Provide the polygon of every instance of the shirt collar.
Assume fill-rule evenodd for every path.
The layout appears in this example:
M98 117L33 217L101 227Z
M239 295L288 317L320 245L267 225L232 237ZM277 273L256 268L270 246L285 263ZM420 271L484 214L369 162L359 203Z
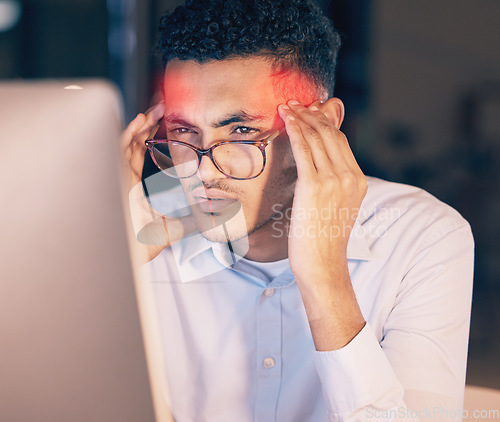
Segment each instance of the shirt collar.
M174 244L173 246L178 245L180 253L179 254L179 264L183 265L189 262L196 256L208 250L212 247L212 243L203 237L200 233L196 231L195 233L181 240L178 244Z
M235 263L236 258L226 243L218 243L212 242L204 238L199 232L184 239L178 244L179 256L179 264L183 265L189 262L196 256L208 250L212 249L214 255L224 266L229 267ZM369 261L371 258L371 252L369 248L365 237L366 233L362 223L356 222L349 239L347 249L347 260L360 260Z
M346 255L348 260L358 260L369 261L371 258L371 252L368 245L366 237L367 232L364 227L366 220L360 221L359 217L351 232L347 247ZM362 215L360 212L360 216Z
M232 266L238 258L230 249L227 243L222 243L212 242L203 237L199 232L195 232L194 234L182 240L177 244L179 249L179 263L182 265L188 263L196 256L208 250L212 249L213 253L217 260L227 267Z
M347 259L350 260L369 261L371 258L371 252L366 238L367 232L365 228L365 224L370 218L369 214L362 205L359 212L358 217L351 232L347 246Z
M225 266L229 267L234 264L236 258L226 243L218 243L212 242L204 238L199 232L195 233L179 242L180 249L179 262L182 265L188 262L198 255L212 248L214 256ZM368 245L366 237L368 233L366 226L369 222L372 212L368 213L366 209L361 206L359 216L351 232L346 252L348 260L358 260L369 261L371 258L371 252Z

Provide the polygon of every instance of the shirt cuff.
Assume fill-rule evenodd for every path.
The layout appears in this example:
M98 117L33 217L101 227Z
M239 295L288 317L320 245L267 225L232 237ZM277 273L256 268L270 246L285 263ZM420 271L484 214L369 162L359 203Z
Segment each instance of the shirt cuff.
M380 408L391 408L402 403L404 391L396 376L371 327L366 323L364 327L351 342L341 349L333 351L314 351L314 357L315 365L321 381L325 400L327 408L330 413L351 413L364 407L375 404Z

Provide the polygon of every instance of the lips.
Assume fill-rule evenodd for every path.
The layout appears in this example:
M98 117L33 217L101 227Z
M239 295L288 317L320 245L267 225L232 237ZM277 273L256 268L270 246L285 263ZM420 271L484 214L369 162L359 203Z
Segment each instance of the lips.
M202 212L207 213L213 213L222 211L227 206L236 202L235 198L220 190L216 189L209 189L207 190L198 188L193 191L193 196L195 204Z
M207 213L213 213L222 211L226 207L236 202L236 199L210 199L195 197L195 204L202 212Z

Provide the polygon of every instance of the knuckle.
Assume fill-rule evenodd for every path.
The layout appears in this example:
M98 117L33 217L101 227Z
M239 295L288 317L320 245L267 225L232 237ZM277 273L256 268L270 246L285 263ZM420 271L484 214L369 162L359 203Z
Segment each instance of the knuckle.
M308 128L304 130L304 135L307 139L311 141L318 142L320 141L320 136L318 132L312 128Z
M310 112L306 107L302 106L297 106L299 107L296 107L292 110L296 113L302 115L306 114Z
M367 177L363 174L357 179L358 183L358 187L359 191L363 193L363 195L365 195L368 189L368 184Z
M143 113L139 113L136 117L133 122L134 122L141 125L145 123L147 118L147 116Z
M336 174L333 173L328 175L323 182L326 188L330 190L337 191L339 191L338 190L340 186L340 181Z
M137 152L142 153L147 149L143 141L142 143L141 140L136 140L132 147L133 151L134 154L139 153Z
M340 178L340 182L343 188L352 189L356 184L356 179L355 175L351 172L350 171L346 171L344 172L343 172Z
M337 131L338 135L339 142L343 143L349 147L349 142L345 134L341 131Z
M308 189L310 193L314 196L318 196L322 193L323 189L323 185L320 180L316 180L315 179L316 183L311 183L311 185Z
M330 135L334 134L334 129L330 123L329 121L325 121L323 120L319 122L318 130L328 135Z
M301 143L297 145L297 150L302 154L306 154L306 155L311 153L311 150L309 146L305 143Z
M122 135L123 140L127 139L132 138L140 129L144 124L146 120L146 116L144 114L140 113L128 124Z

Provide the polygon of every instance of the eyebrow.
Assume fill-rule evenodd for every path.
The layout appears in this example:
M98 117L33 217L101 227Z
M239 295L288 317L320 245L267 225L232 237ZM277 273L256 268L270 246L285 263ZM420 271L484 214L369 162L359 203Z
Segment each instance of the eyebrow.
M265 114L251 113L241 110L240 111L223 116L220 120L211 123L212 128L221 128L233 123L241 123L254 121L258 121L269 120L271 117ZM188 122L184 119L179 114L175 113L171 113L163 119L169 123L174 124L178 124L184 126L188 128L195 128L196 126Z
M238 123L254 121L260 121L268 119L268 116L261 114L253 114L242 110L223 117L222 119L217 122L212 123L211 127L218 128L223 127L233 123Z

